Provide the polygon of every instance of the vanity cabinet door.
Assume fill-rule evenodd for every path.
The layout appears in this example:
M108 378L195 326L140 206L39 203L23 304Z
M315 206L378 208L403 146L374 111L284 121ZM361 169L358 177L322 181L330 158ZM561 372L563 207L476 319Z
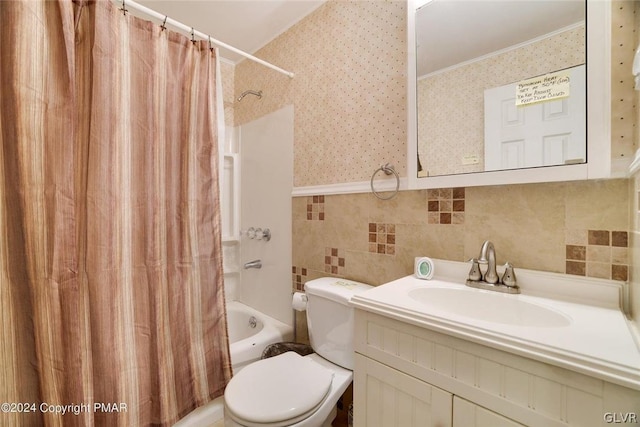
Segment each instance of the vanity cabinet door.
M454 396L453 399L453 427L523 427L523 425L464 399Z
M366 357L356 353L355 358L354 381L354 427L385 427L394 426L411 427L415 426L428 427L447 427L452 425L452 394L431 385Z

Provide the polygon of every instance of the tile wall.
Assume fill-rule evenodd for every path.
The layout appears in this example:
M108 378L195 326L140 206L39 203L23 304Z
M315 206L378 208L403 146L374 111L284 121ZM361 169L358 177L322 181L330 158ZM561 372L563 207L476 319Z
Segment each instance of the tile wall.
M428 224L464 224L465 200L465 188L444 188L442 189L431 189L427 191L428 213Z
M347 278L377 285L412 273L414 257L422 256L461 261L477 256L482 243L487 238L495 243L498 263L511 262L517 268L532 269L619 280L628 280L629 262L628 214L629 210L628 180L618 180L438 189L400 192L393 200L382 201L369 194L338 195L324 196L324 220L308 219L308 201L305 197L293 198L293 253L294 289L300 289L302 282L299 272L303 272L306 280L328 275Z
M629 260L628 249L628 231L602 230L577 230L569 229L566 235L566 273L570 274L611 279L624 281L628 280L628 264Z

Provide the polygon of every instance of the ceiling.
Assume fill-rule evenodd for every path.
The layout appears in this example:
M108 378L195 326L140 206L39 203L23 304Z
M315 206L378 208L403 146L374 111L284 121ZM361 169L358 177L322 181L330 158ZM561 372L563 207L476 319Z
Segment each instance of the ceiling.
M585 2L576 0L435 0L418 9L416 16L416 39L418 54L417 75L421 76L486 55L493 52L511 47L542 36L585 20Z
M327 0L135 0L139 3L162 14L204 33L209 35L213 38L239 49L252 54L284 32L318 7ZM221 48L221 56L236 64L242 59L242 56Z
M521 43L584 20L584 0L434 0L418 10L416 17L418 56L418 77L423 75ZM232 46L252 54L284 32L322 5L327 0L135 0L143 5ZM236 64L243 59L240 55L221 48L222 57Z

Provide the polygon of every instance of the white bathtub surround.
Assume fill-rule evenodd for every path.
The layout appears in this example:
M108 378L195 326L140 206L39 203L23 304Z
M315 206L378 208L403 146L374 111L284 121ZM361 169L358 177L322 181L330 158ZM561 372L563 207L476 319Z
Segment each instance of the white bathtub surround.
M236 128L228 127L225 130L224 159L221 177L221 188L220 195L223 253L223 264L225 287L225 301L234 301L238 299L238 291L240 280L240 250L239 246L240 240L240 165L238 151L238 133Z
M238 299L250 306L288 325L294 324L291 306L291 286L292 232L291 193L293 186L293 123L294 111L291 105L239 127L239 138L241 173L241 229L246 230L250 227L270 228L272 238L268 241L249 238L243 234L240 243L241 283L237 291ZM263 267L259 269L241 269L244 262L260 259Z

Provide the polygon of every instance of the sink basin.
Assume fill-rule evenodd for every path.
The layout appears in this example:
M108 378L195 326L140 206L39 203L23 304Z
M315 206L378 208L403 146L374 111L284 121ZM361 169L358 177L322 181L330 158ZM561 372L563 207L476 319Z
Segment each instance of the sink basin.
M534 327L545 327L549 328L569 326L571 322L570 318L553 309L522 300L520 297L472 289L430 287L432 288L418 288L409 291L408 296L414 300L435 311L446 312L472 319L515 326Z

